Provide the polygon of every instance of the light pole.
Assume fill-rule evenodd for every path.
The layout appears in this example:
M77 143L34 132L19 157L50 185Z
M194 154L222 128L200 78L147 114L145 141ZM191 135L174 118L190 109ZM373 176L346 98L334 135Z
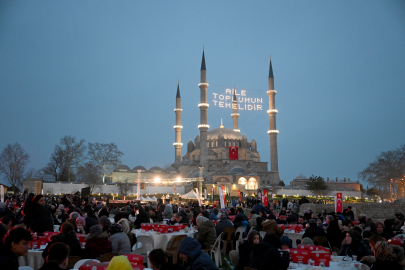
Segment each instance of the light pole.
M200 171L200 173L198 183L198 190L201 197L202 192L202 188L203 174L203 167L199 167Z

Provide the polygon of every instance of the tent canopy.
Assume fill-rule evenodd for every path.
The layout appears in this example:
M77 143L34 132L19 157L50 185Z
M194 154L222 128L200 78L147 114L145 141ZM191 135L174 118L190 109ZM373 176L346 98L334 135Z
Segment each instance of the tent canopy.
M195 190L191 190L190 192L183 195L180 195L180 197L188 199L196 199L198 198L197 194L193 191ZM202 198L201 196L200 198Z
M151 199L153 201L157 201L157 199L154 195Z

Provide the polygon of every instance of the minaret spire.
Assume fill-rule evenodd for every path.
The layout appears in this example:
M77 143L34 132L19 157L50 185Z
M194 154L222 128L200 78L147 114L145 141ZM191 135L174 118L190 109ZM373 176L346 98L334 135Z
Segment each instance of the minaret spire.
M269 110L267 111L269 115L270 125L270 129L268 133L270 137L270 146L271 168L271 184L279 184L280 180L278 169L278 161L277 140L277 136L279 132L276 128L276 115L278 111L275 108L275 96L277 92L274 88L274 79L271 59L270 55L270 61L269 74L268 83L269 89L267 92L269 99Z
M203 51L200 74L200 82L198 85L200 89L200 103L198 106L200 109L200 125L198 125L200 132L200 166L203 167L203 172L207 174L208 168L208 160L207 137L207 133L209 126L207 123L207 112L209 105L207 102L207 92L208 84L206 78L206 72L205 55ZM199 182L199 191L202 195L202 184L203 183Z
M239 133L241 131L238 128L238 119L239 115L237 107L236 90L234 86L233 98L232 104L232 108L233 112L231 115L233 120L233 129L234 131Z
M174 111L176 115L176 123L174 127L175 131L175 143L173 144L175 148L175 163L181 162L181 148L183 144L181 142L181 131L183 127L181 125L181 115L182 111L181 106L181 101L179 85L179 80L178 82L176 98L176 107Z

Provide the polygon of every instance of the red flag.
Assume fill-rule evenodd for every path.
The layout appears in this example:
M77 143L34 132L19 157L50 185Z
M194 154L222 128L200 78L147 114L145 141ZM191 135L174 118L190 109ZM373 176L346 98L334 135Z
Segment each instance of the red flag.
M238 192L239 201L241 201L241 193L239 189Z
M238 147L236 146L229 146L229 159L232 160L238 160Z
M221 185L222 192L223 194L223 199L225 207L224 205L225 208L226 206L226 198L225 200L226 195L226 191L224 185Z
M336 213L338 212L342 213L343 212L343 208L342 193L336 193L336 205L335 203L336 207L335 211Z
M262 196L263 202L265 207L268 207L268 199L267 195L268 195L267 189L263 188L263 198Z

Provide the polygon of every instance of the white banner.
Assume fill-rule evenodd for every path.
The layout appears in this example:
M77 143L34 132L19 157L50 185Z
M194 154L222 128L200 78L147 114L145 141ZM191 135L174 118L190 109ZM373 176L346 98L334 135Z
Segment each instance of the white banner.
M206 201L207 199L207 191L208 190L204 189L204 197Z
M201 201L199 193L198 188L196 188L196 192L198 199L199 206L201 206Z
M2 185L0 186L1 192L1 202L5 203L4 202L4 186Z
M225 208L225 203L224 201L222 188L219 186L218 187L218 192L220 201L221 209L224 208Z

